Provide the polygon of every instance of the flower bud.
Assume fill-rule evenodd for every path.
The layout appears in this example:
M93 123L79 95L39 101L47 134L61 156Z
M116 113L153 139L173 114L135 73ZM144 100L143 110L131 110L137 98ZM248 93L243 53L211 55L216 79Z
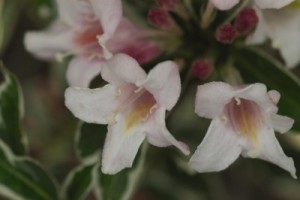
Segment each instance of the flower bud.
M234 27L230 24L225 24L221 26L217 29L215 36L217 40L218 41L225 44L229 44L233 42L236 37L236 33L237 33Z
M247 8L240 11L235 20L234 25L235 28L239 34L245 34L249 32L254 28L255 28L259 20L258 15L257 17L256 11L252 8Z
M148 21L152 24L158 27L158 28L162 28L165 29L170 28L173 24L173 22L170 16L166 10L159 8L153 8L149 10L148 15Z
M210 76L214 69L214 67L212 61L207 59L198 59L194 61L192 65L192 76L193 76L201 80L205 80L206 79Z

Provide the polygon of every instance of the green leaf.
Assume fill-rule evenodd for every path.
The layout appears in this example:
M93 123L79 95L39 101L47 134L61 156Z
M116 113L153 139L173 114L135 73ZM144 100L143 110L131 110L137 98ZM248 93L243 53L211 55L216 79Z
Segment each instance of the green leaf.
M126 200L130 199L130 197L141 174L147 148L147 144L145 141L141 148L138 155L137 155L133 164L132 168L127 168L118 173L114 175L110 175L104 174L102 173L100 168L99 167L98 174L98 185L97 189L101 188L102 192L96 191L96 193L95 193L98 197L98 199L109 200Z
M80 122L78 126L77 132L75 138L75 143L77 154L81 159L95 158L96 160L100 158L102 147L104 143L106 135L107 129L107 125L91 124Z
M0 139L0 196L8 197L9 199L18 200L53 200L57 200L58 198L55 185L52 180L39 164L27 157L23 157L15 156L4 142Z
M1 71L4 77L4 82L0 86L0 139L7 143L14 153L18 155L22 155L25 151L25 147L24 143L25 139L22 133L21 126L21 121L23 117L24 113L23 104L23 99L18 81L13 75L0 64Z
M300 121L297 119L300 119L300 97L299 93L300 89L300 80L294 75L284 66L275 60L269 55L257 49L248 47L248 48L245 47L238 50L235 55L235 64L239 69L244 79L248 83L261 82L267 85L270 90L274 89L280 92L281 96L281 99L278 105L280 114L293 118L295 121L293 128L293 130L298 131L300 130Z
M62 190L62 195L64 200L78 200L85 199L88 194L92 191L94 170L99 165L93 164L84 163L78 167L73 170L67 177Z

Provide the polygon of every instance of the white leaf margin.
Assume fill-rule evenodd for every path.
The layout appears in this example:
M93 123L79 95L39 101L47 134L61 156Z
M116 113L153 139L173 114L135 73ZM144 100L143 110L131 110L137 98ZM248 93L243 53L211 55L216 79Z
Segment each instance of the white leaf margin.
M95 171L98 169L99 165L100 164L92 162L89 160L82 163L82 164L74 168L67 176L62 186L62 189L60 195L61 199L67 199L66 193L67 195L67 190L77 172L79 172L84 168L90 165L94 164L91 175L91 180L88 186L83 194L81 194L81 196L80 200L82 200L91 192L92 192L94 184L95 175Z
M3 152L8 161L12 166L16 166L15 162L20 162L27 161L31 162L41 168L44 172L47 175L54 185L57 191L58 185L56 182L47 172L42 166L42 165L35 160L29 157L23 156L15 156L14 154L7 144L0 140L0 148ZM21 196L9 188L4 185L0 181L0 198L2 194L2 196L5 197L15 200L27 200L27 199Z
M24 98L22 92L22 88L21 90L20 84L16 77L9 71L5 68L1 60L0 62L0 71L2 74L4 78L4 82L0 83L0 96L2 95L11 84L13 84L13 79L15 82L17 87L19 102L18 109L20 114L19 118L20 122L24 117L25 113L24 102ZM28 150L28 140L24 133L25 132L21 132L21 142L23 145L26 153ZM1 113L0 114L0 123L3 123L3 119Z

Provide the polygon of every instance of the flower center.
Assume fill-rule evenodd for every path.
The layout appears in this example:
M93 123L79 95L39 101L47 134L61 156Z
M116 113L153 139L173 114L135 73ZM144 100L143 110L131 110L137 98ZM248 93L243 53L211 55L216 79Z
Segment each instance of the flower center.
M229 125L234 131L236 133L250 140L250 141L253 146L253 151L249 151L249 156L254 157L256 157L259 151L258 146L259 148L259 143L258 136L257 134L263 123L263 119L260 108L255 102L241 98L237 98L232 99L225 107L224 114L229 123Z
M141 93L139 97L130 105L129 106L130 108L127 113L126 111L125 118L125 132L127 132L138 123L147 120L149 116L153 111L156 107L156 105L155 107L156 102L153 96L148 91L144 90L145 91L141 91Z
M103 33L103 31L98 21L94 21L89 23L88 24L83 30L78 31L78 34L74 40L74 41L80 48L80 52L84 53L89 55L96 51L97 52L101 51L101 47L99 46L97 37Z
M152 113L157 108L156 101L153 96L153 95L143 88L139 88L131 86L127 88L120 88L116 95L123 99L122 95L126 95L121 105L118 106L107 118L108 124L113 124L117 123L116 118L117 115L121 116L120 120L122 120L123 128L126 134L135 126L139 123L147 120Z
M98 58L103 59L102 50L98 42L98 37L103 34L103 31L101 26L98 20L95 16L91 15L86 15L82 23L83 28L78 29L76 35L73 40L75 47L69 51L57 53L56 58L57 61L62 62L67 56L74 55L81 55L86 56L90 59Z

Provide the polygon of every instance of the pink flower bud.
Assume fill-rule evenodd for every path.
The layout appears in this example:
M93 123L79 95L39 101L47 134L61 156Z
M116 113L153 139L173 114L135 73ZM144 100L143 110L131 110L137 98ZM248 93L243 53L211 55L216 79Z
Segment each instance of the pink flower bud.
M229 44L233 42L236 37L237 32L236 31L234 27L230 24L225 24L221 26L217 29L215 36L217 40L218 41L225 44Z
M258 15L257 17L256 11L252 8L247 8L239 12L239 13L236 18L234 24L235 29L236 29L239 34L245 34L251 31L257 24L259 20Z
M194 61L192 65L192 76L193 76L201 80L204 80L209 77L212 72L213 72L214 68L212 61L207 59L198 59Z
M165 28L170 28L173 24L173 22L170 16L166 10L159 8L153 8L149 10L148 15L148 21L152 24L160 28L167 29Z
M175 10L178 3L178 0L156 0L156 2L161 8L172 11L173 10Z

